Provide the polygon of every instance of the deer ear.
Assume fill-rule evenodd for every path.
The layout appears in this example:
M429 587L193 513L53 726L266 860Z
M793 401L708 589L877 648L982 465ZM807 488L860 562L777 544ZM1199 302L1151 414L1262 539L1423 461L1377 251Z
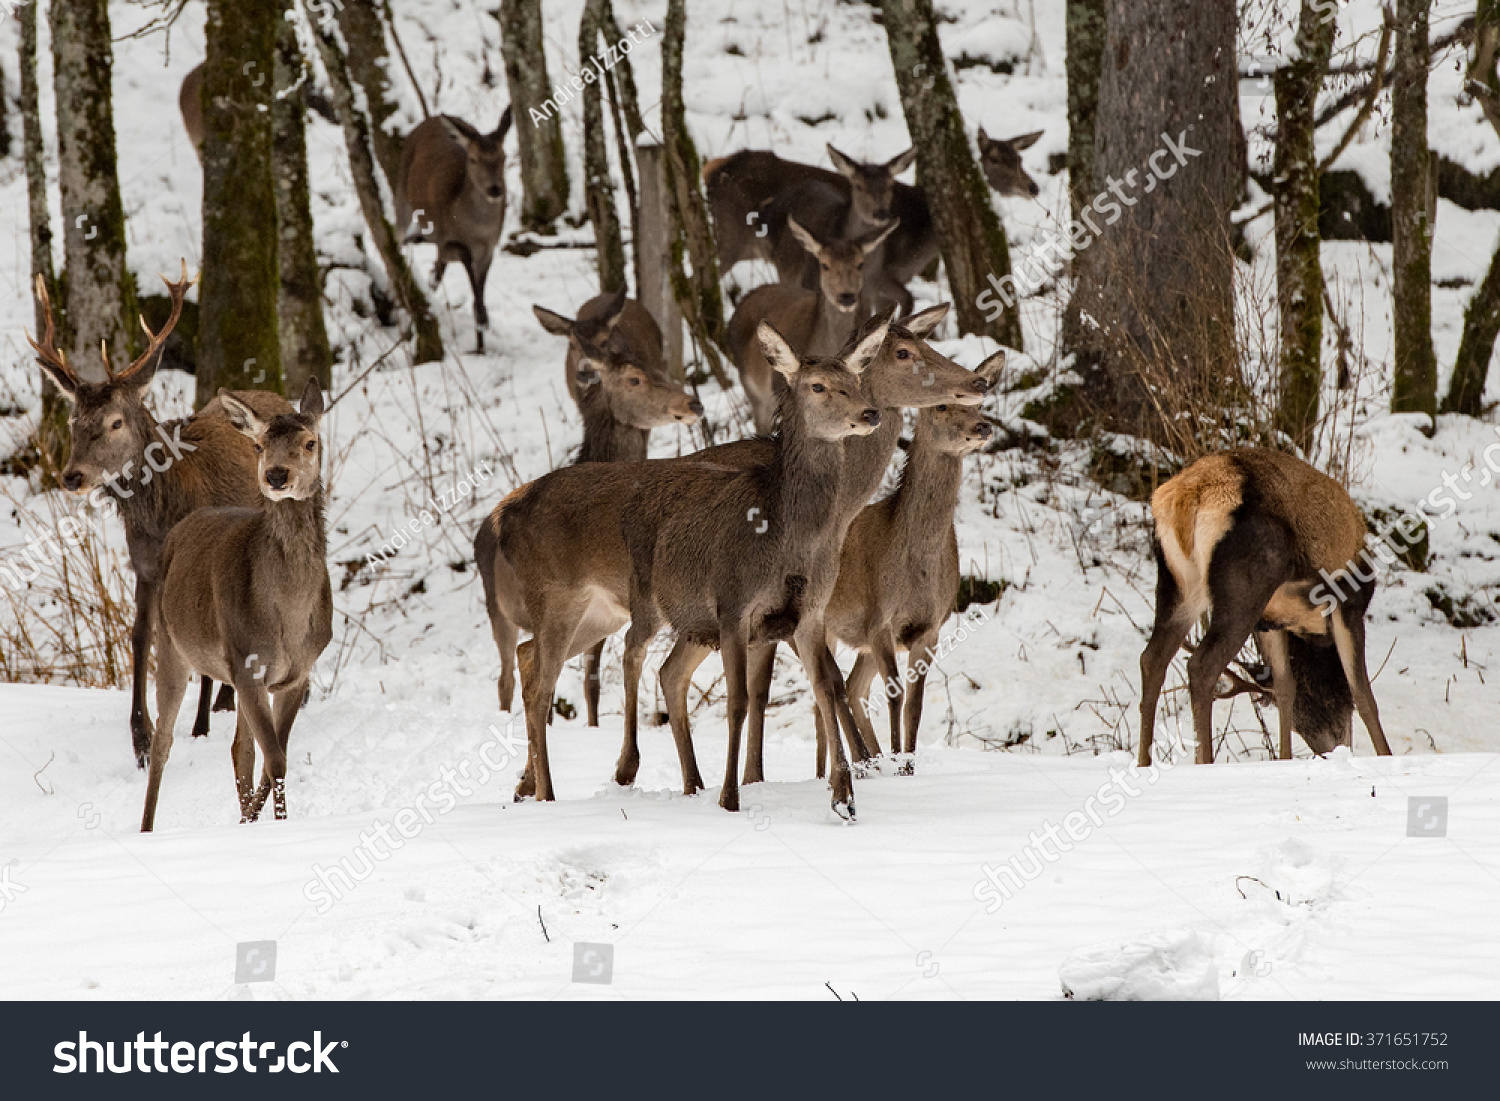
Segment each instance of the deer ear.
M888 318L880 321L868 334L861 337L845 361L846 367L855 374L861 374L866 370L882 349L888 333L890 322Z
M900 219L894 219L883 227L862 239L859 246L864 256L868 256L875 249L900 225Z
M917 152L915 145L886 164L886 172L893 177L906 171L915 161Z
M949 311L951 304L943 303L911 315L899 322L915 336L925 339L933 333Z
M609 296L605 307L605 311L600 318L607 330L612 330L620 322L627 299L626 291L622 289Z
M975 374L983 378L990 389L994 388L998 383L1004 371L1006 360L1006 350L1001 349L988 357L975 368Z
M241 433L252 438L259 436L265 425L250 407L233 396L227 389L219 388L218 399L228 420Z
M994 144L994 140L988 136L983 126L979 126L977 133L977 143L981 152L985 152L988 146Z
M443 125L451 137L461 145L466 146L470 143L480 140L480 135L471 124L461 119L448 115L439 116Z
M504 138L511 126L513 117L512 106L508 104L503 113L495 130L490 136L497 142L503 141Z
M315 417L321 417L325 411L324 396L320 385L315 377L309 377L308 381L299 404L299 413Z
M810 253L816 256L822 251L822 245L812 233L798 223L794 217L788 215L787 222L787 227L800 244Z
M49 364L39 360L39 364L45 373L55 385L60 393L70 402L76 402L77 381L69 374L63 372Z
M838 172L842 175L852 180L858 173L859 164L838 150L829 143L826 148L831 161Z
M537 305L533 305L533 312L544 329L553 335L565 337L570 337L574 329L575 322L561 315Z
M1019 151L1029 148L1033 145L1042 137L1045 132L1043 129L1030 133L1018 136L1009 140L1009 144L1014 150Z
M782 336L767 321L763 321L757 327L756 334L763 354L773 369L780 373L789 381L795 378L800 368L800 361Z

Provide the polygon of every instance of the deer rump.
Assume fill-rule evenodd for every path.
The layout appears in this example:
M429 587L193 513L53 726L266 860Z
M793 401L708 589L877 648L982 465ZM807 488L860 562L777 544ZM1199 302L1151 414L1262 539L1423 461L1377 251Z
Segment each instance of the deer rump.
M1253 599L1248 590L1273 578L1281 581L1259 611L1255 632L1284 631L1295 687L1292 725L1315 753L1328 753L1334 746L1325 732L1339 730L1346 745L1355 702L1325 614L1309 595L1322 583L1321 570L1331 575L1343 571L1363 550L1366 530L1362 516L1335 481L1299 462L1294 467L1272 453L1246 449L1204 458L1158 489L1151 499L1160 580L1170 578L1176 592L1169 595L1195 619L1213 609L1215 588L1220 602ZM1355 589L1340 602L1347 618L1363 618L1375 589L1375 576L1366 581L1349 571ZM1228 560L1254 562L1254 571L1232 570L1219 564Z

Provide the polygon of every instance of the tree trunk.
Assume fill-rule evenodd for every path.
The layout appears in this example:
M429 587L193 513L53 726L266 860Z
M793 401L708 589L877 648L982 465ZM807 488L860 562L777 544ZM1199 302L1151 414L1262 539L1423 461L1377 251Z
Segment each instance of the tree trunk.
M374 154L383 174L393 188L399 172L404 137L392 131L392 120L398 110L399 102L392 78L391 58L389 53L384 24L376 0L343 0L337 20L346 44L347 72L351 81L365 92L365 106Z
M883 0L884 26L909 134L917 150L917 178L929 205L961 333L981 333L1018 350L1023 345L1017 305L996 301L988 307L978 301L989 285L987 277L1003 278L1011 272L1006 234L989 200L989 189L974 158L945 64L930 0Z
M62 307L69 320L70 362L85 380L100 381L106 376L98 350L104 342L116 368L128 363L134 342L135 291L126 263L125 224L119 189L112 109L112 49L107 0L54 0L50 9L58 147L58 173L63 221L66 292Z
M606 90L609 94L612 121L616 131L619 158L629 206L634 274L638 293L645 279L646 262L643 258L641 202L646 186L644 179L645 167L640 161L638 142L645 129L628 51L624 47L633 43L634 39L624 34L617 23L610 0L606 0L602 27L610 43L621 45L620 56L615 66L609 70ZM677 316L678 377L680 377L681 358L680 311ZM638 189L631 167L633 162L642 178ZM660 172L659 158L656 169Z
M523 228L540 233L552 233L554 221L567 210L569 190L559 110L543 106L553 95L545 59L540 0L501 0L499 17L502 28L501 47L517 137L522 185L521 221ZM531 125L521 125L523 119Z
M684 0L669 0L663 33L662 52L662 122L668 197L677 235L672 247L672 277L675 294L691 333L709 369L721 386L729 386L719 353L727 344L716 249L701 188L700 163L696 148L686 128L682 78L682 64L686 25ZM690 258L692 271L689 275L684 262Z
M605 0L587 0L580 20L579 57L583 81L584 193L587 212L595 233L600 292L607 293L627 289L623 244L615 201L613 177L610 171L602 109L600 69L604 58L597 52Z
M1069 143L1067 157L1072 218L1076 220L1098 191L1094 170L1095 123L1098 106L1099 84L1106 33L1105 0L1066 0L1066 67L1068 90Z
M438 323L403 257L382 200L371 144L369 122L355 104L343 47L338 40L334 27L313 17L313 12L307 10L323 63L331 84L335 108L344 136L353 181L362 212L385 268L392 293L411 320L415 333L414 363L440 361L443 351ZM310 0L303 0L306 10Z
M663 147L655 144L636 145L640 180L639 217L635 224L633 237L637 268L637 299L658 323L663 335L663 357L670 377L684 382L682 314L673 290L672 270L670 262L674 232L665 173Z
M5 92L5 84L3 68L0 68L0 158L11 156L11 136L9 126L9 111L10 105L8 96Z
M277 309L280 280L276 232L277 207L272 168L272 107L275 82L275 42L280 19L277 5L247 5L234 0L208 0L205 32L206 56L203 74L203 271L200 292L197 404L201 407L222 388L284 391Z
M1076 366L1084 377L1087 397L1109 427L1197 449L1198 413L1213 419L1232 397L1238 379L1234 339L1233 264L1229 217L1240 191L1235 0L1107 0L1107 31L1095 133L1095 184L1101 189L1089 209L1079 212L1086 225L1071 227L1072 248L1090 252L1076 285L1077 307L1086 321Z
M1478 416L1482 414L1488 370L1500 324L1500 244L1497 244L1487 275L1467 306L1460 346L1449 388L1442 407L1443 411ZM1500 74L1497 70L1497 56L1500 52L1500 0L1479 0L1475 18L1474 50L1468 72L1469 88L1480 87L1476 94L1493 129L1500 135Z
M1336 26L1334 20L1323 18L1318 0L1302 0L1294 59L1274 74L1277 126L1273 168L1274 212L1280 342L1277 426L1305 450L1310 444L1317 419L1322 378L1321 359L1324 280L1320 260L1319 210L1320 190L1314 119L1317 98L1327 70Z
M27 184L31 278L26 291L33 299L35 333L40 337L46 322L45 312L35 292L36 280L41 278L53 303L60 299L53 265L44 144L39 105L39 87L37 79L37 3L28 3L17 9L16 16L19 22L19 73L23 155ZM37 436L38 448L45 458L44 464L59 471L66 459L68 404L47 375L42 373L42 407ZM57 318L59 347L69 346L66 315Z
M1391 411L1436 413L1436 363L1431 337L1431 226L1429 205L1430 157L1427 140L1428 23L1430 0L1398 0L1395 56L1391 88L1392 100L1391 176L1393 260L1392 289L1395 367Z
M332 354L322 312L321 290L310 206L305 129L304 87L311 75L299 48L295 22L284 17L293 13L292 0L281 0L275 52L275 100L272 110L274 178L278 236L278 254L280 277L278 305L281 359L287 394L295 399L301 395L309 378L316 378L326 391L331 385Z

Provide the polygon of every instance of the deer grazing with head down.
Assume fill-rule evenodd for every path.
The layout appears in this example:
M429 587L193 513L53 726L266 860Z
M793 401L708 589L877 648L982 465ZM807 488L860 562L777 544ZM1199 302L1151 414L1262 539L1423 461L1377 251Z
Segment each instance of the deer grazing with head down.
M860 654L847 681L847 694L859 729L868 741L876 741L866 702L871 683L878 676L884 683L890 717L891 754L907 754L902 770L910 772L920 720L928 665L934 660L940 628L952 613L959 584L959 554L953 518L961 486L964 456L984 446L993 435L989 422L976 408L955 404L941 404L920 410L898 488L891 496L863 508L850 527L842 548L838 578L825 614L829 637L850 646ZM974 373L993 388L1003 370L1005 355L1000 351L981 364ZM911 690L903 695L896 654L907 650ZM820 746L828 732L819 730Z
M249 443L227 422L217 399L188 419L160 423L144 403L166 340L178 321L189 281L184 263L180 282L166 281L172 305L170 316L157 334L144 325L149 345L129 366L115 374L105 356L106 381L91 384L78 376L56 344L51 305L45 286L39 279L36 290L44 308L45 327L41 343L29 340L43 369L70 404L70 455L60 479L66 491L86 497L96 506L112 500L124 523L130 560L135 576L136 613L131 637L133 686L130 725L137 765L144 768L151 740L151 726L145 703L155 601L163 543L174 524L196 509L216 505L259 506L262 499L256 487L254 453ZM253 405L263 417L291 407L279 395L259 391L236 393L239 400ZM193 736L207 734L211 685L206 677L202 685ZM232 696L220 695L220 709L232 708Z
M325 403L316 379L309 380L298 410L266 418L225 390L218 393L227 418L252 444L257 460L257 483L267 502L263 508L228 507L199 509L176 526L166 540L162 555L162 580L158 596L157 671L158 721L152 742L142 832L152 831L162 778L187 677L191 671L235 685L239 700L233 759L242 820L254 821L270 794L276 819L286 818L285 779L289 733L306 693L311 669L332 638L332 598L326 556L320 425ZM254 785L255 747L263 757L262 783Z
M729 344L751 407L756 430L761 434L770 433L776 405L776 388L781 377L766 358L757 332L762 320L770 323L788 344L808 355L825 356L834 354L857 327L866 260L897 227L897 223L886 223L852 240L825 241L803 228L795 218L788 218L788 229L798 248L815 261L818 272L817 289L809 291L796 284L781 282L755 288L741 300L727 327Z
M1374 590L1374 573L1365 581L1355 563L1365 552L1366 526L1358 508L1338 483L1292 455L1267 449L1246 448L1203 457L1160 486L1151 497L1158 577L1154 629L1140 660L1142 687L1138 765L1149 767L1157 704L1168 667L1193 625L1207 612L1209 626L1186 664L1198 763L1213 762L1212 708L1219 679L1253 633L1272 680L1245 687L1273 698L1279 714L1279 757L1291 758L1291 733L1297 731L1316 754L1351 742L1351 712L1357 709L1378 754L1389 755L1366 667L1364 617ZM1327 577L1345 577L1351 591L1328 586Z
M447 115L432 116L417 126L405 139L398 176L394 188L398 219L406 242L434 242L438 250L431 281L437 287L450 260L464 265L474 297L477 352L484 352L484 331L489 319L483 295L493 255L503 230L506 204L504 138L513 118L508 105L494 131L485 135L463 120Z
M577 396L584 423L583 440L575 464L642 462L647 456L651 428L696 423L704 407L681 385L667 378L660 364L659 332L655 366L647 362L651 356L636 354L635 325L624 331L613 323L585 323L585 314L597 298L586 305L575 322L537 306L533 309L548 331L569 337L568 374L579 390ZM502 663L499 692L501 710L510 711L513 698L518 632L533 629L523 601L515 597L519 582L507 563L497 553L497 531L491 523L484 523L474 537L476 564L484 588L486 607ZM603 638L590 650L586 664L585 697L588 726L598 726L599 675ZM609 317L617 320L622 312L617 304Z

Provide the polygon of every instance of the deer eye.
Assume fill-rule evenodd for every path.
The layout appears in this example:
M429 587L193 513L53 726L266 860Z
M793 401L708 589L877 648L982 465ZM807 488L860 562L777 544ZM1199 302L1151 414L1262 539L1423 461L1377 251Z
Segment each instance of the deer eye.
M117 430L123 427L123 418L117 417L111 424L111 430Z
M946 404L935 407L937 412L946 412L948 408Z
M908 349L902 348L897 350L896 354L896 358L902 360L908 360L912 358L912 354Z
M812 392L817 393L823 393L826 389L824 385L820 383L814 383L811 387Z
M305 450L311 452L316 449L316 441L310 439L305 446Z
M631 377L629 380L629 384L633 387L638 387L641 383L642 379L635 377Z
M259 454L263 453L263 449L261 445L257 443L252 444L255 453Z

